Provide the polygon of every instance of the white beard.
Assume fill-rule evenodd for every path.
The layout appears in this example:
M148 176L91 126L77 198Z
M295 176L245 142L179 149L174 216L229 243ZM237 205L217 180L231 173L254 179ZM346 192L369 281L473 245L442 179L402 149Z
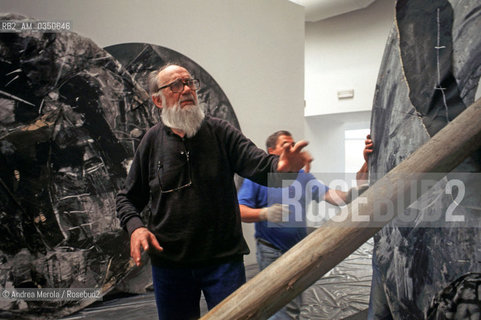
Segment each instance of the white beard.
M203 120L205 116L204 112L201 107L197 104L191 105L187 105L182 108L180 107L180 103L176 103L174 106L162 108L161 119L164 124L168 127L182 131L189 138L193 137L197 133L201 126Z

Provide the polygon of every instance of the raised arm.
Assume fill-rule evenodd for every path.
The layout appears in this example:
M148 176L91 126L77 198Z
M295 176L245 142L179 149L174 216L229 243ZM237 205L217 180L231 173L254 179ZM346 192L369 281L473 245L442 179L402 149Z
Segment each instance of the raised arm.
M360 186L367 183L368 179L368 160L373 151L373 143L370 135L369 133L366 137L365 143L365 147L363 151L363 156L365 160L365 162L361 168L357 173L356 175L357 185Z
M357 187L353 187L346 192L339 190L329 189L324 196L324 200L334 205L342 205L346 204L350 202L359 195L363 193L367 189L368 173L368 160L369 156L373 151L373 143L370 134L366 136L365 143L365 147L363 151L363 156L365 161L361 168L357 173L356 176Z

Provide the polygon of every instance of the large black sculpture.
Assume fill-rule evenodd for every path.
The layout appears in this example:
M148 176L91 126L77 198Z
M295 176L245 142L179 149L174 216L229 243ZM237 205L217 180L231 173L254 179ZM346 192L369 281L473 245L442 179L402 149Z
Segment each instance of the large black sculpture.
M435 0L431 1L413 0L398 0L396 4L396 21L391 31L384 55L377 86L373 109L371 127L375 150L370 163L371 183L397 165L473 102L481 73L481 5L480 1ZM418 213L417 218L408 225L397 219L385 227L376 235L373 262L373 283L371 297L373 319L424 319L435 296L451 283L468 273L481 272L481 238L480 233L481 219L481 154L478 150L413 206ZM454 177L463 181L466 193L457 207L458 213L465 217L466 223L460 227L444 222L447 209L459 193L449 194L446 190L447 180ZM435 223L425 223L429 216L440 216ZM478 174L460 174L460 172L469 172Z
M129 261L129 243L115 216L115 195L120 188L137 145L148 128L159 121L159 114L145 89L144 83L147 73L167 62L179 63L187 66L201 82L199 101L210 101L207 113L226 119L238 128L238 123L230 103L216 82L197 64L177 52L158 46L143 44L128 44L112 46L103 51L90 40L71 32L55 33L24 32L20 33L0 33L0 267L0 291L16 288L99 288L104 296L115 288L138 291L148 283L138 283L136 288L123 284L131 274L140 271ZM92 300L62 301L29 301L1 299L0 304L0 317L45 318L66 315L78 310L93 302ZM1 20L25 20L23 16L6 14L0 16Z

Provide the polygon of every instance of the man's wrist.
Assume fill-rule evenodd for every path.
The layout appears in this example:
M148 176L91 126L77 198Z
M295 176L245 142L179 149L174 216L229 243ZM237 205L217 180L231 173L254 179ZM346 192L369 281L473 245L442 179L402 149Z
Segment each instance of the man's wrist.
M259 218L262 222L263 221L267 220L267 212L268 208L266 207L261 209L260 209L259 214Z
M126 229L130 237L132 234L136 229L144 227L145 229L145 226L140 217L134 216L127 221L126 225Z

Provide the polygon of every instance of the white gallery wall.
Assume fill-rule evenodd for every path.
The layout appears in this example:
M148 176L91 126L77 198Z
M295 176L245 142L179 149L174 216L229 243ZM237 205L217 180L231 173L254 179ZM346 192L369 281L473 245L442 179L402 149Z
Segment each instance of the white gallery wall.
M305 131L305 138L311 142L309 148L315 159L312 166L312 172L344 172L344 131L369 127L376 82L388 34L392 26L394 14L394 1L378 0L366 8L317 22L306 23L305 68L305 118L306 122ZM350 91L354 94L352 98L338 99L338 91Z
M243 132L262 148L268 135L281 127L291 131L297 137L302 137L304 130L304 8L285 0L210 0L206 1L188 0L0 0L0 12L18 13L39 19L50 19L71 21L74 32L91 39L100 47L123 43L140 42L163 46L181 53L193 60L206 70L219 84L232 104ZM253 224L244 224L245 237L252 252L246 259L246 264L255 263L255 247L253 239Z

